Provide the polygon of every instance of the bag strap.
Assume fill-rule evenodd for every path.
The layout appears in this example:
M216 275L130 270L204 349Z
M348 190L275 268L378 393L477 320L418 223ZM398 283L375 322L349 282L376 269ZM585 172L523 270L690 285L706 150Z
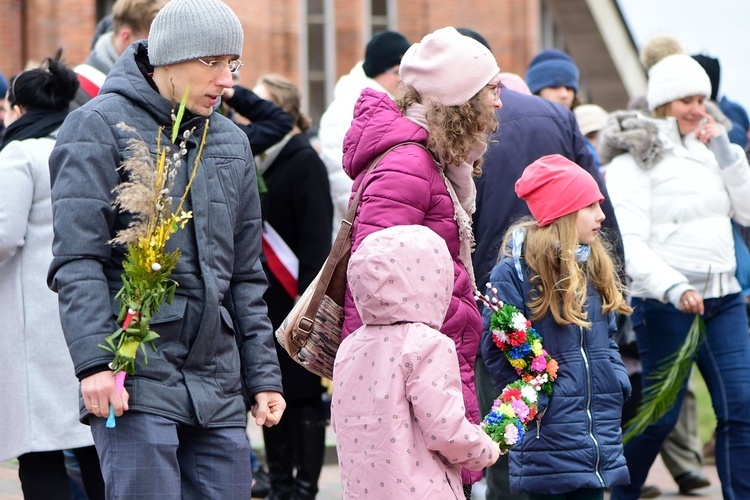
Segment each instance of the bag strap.
M298 323L298 330L301 334L293 337L292 342L300 349L304 346L313 328L315 316L317 311L339 263L344 256L350 252L351 246L351 236L354 220L367 175L373 170L386 155L398 147L408 145L414 145L420 147L429 152L423 144L411 141L396 144L375 158L364 175L355 195L351 202L346 216L342 221L331 251L323 267L319 280L309 304L304 314ZM346 276L344 271L343 278L345 283Z

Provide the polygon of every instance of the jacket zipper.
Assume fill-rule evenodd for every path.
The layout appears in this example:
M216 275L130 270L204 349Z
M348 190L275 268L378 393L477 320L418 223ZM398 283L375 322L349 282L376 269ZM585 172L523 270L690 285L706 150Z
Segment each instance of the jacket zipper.
M600 472L601 453L600 446L593 432L593 418L591 412L592 388L591 369L585 346L583 327L579 326L580 340L580 349L586 372L586 378L587 382L586 391L586 412L588 420L589 435L594 445L596 457L595 464L595 473L603 488L607 486Z
M546 407L545 410L540 413L535 419L536 423L536 439L540 438L541 425L541 421L546 411Z

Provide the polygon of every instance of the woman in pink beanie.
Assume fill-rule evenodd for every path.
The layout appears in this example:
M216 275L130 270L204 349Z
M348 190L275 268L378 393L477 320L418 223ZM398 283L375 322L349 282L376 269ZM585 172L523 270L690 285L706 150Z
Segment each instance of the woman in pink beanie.
M481 172L481 162L491 134L497 129L495 110L500 108L499 68L492 54L485 46L451 28L442 28L426 36L418 43L413 44L402 58L400 72L403 85L397 92L395 102L386 94L369 89L364 89L355 107L353 122L344 140L344 169L353 180L353 193L363 184L363 189L353 227L353 253L367 235L377 230L397 225L425 225L445 240L453 260L454 284L449 308L440 331L454 341L460 366L466 417L473 423L479 423L480 419L474 384L473 368L481 333L481 319L473 295L474 289L471 253L474 242L471 224L476 192L473 177ZM344 324L342 334L344 338L363 324L351 296L347 291ZM462 474L463 485L469 486L481 478L481 472L464 470ZM375 158L396 145L370 173L366 172Z
M516 194L527 203L534 218L518 222L506 232L503 258L492 270L487 288L494 289L502 302L516 307L529 320L543 340L543 347L559 365L551 397L540 391L537 419L510 452L510 488L513 493L525 493L530 500L565 498L581 500L602 500L606 488L629 483L629 476L621 442L620 419L623 402L630 396L631 386L617 346L612 337L616 331L615 313L628 314L632 311L623 298L623 290L610 253L598 235L604 215L600 207L603 197L594 179L581 167L560 155L543 156L527 167L515 186ZM482 356L496 387L502 388L520 378L493 340L498 330L490 330L491 310L485 309Z

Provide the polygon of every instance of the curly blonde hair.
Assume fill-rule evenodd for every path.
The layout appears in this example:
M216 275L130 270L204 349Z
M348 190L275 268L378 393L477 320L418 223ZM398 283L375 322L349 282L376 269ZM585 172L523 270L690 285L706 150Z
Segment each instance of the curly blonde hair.
M428 108L425 116L429 129L429 138L427 144L429 150L440 155L447 165L458 165L465 162L476 140L487 143L490 135L497 131L499 125L494 110L482 102L487 92L495 92L489 88L484 88L464 104L457 106L447 106L431 101L425 104ZM417 103L423 104L419 92L411 86L402 85L400 91L395 100L398 107L403 114L412 104ZM474 163L473 174L478 177L482 174L483 157Z
M580 242L576 226L576 212L557 219L549 225L542 227L533 218L525 218L510 228L506 234L503 245L505 255L509 255L508 246L513 231L518 227L526 229L523 257L530 268L532 290L529 305L532 321L538 320L550 313L557 324L564 325L574 324L586 328L591 327L585 307L587 299L587 284L591 282L602 297L602 313L617 312L628 315L633 311L624 298L626 291L619 278L609 244L598 237L590 246L591 253L585 264L576 262L575 252Z

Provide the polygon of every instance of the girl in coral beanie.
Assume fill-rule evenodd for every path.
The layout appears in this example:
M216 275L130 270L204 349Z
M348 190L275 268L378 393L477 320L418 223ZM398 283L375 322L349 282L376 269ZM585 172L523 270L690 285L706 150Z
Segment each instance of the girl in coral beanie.
M534 218L521 221L509 229L504 242L504 257L492 270L489 285L503 303L514 306L530 321L543 340L544 349L559 365L551 397L540 391L537 419L510 452L510 488L513 493L524 493L532 500L552 498L602 499L606 488L628 483L629 477L621 443L620 418L623 402L630 396L631 386L612 334L616 332L614 313L630 313L612 258L599 234L604 215L599 205L604 198L593 178L581 167L560 155L549 155L539 159L527 167L516 184L515 193L527 203ZM493 340L495 333L490 330L491 309L485 308L482 356L496 386L501 388L518 379L518 375Z

